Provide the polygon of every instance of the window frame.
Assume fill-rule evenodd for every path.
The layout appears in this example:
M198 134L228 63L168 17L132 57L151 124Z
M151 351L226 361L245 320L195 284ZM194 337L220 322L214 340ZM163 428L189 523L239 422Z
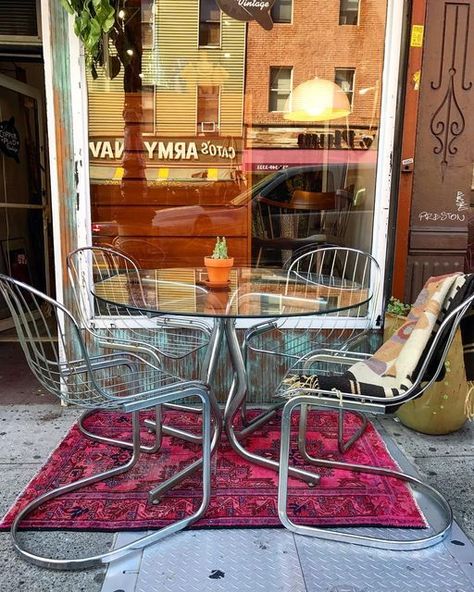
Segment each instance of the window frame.
M196 135L208 135L201 129L203 128L199 129L200 125L198 120L199 106L199 87L215 87L218 89L217 106L217 121L215 122L216 126L214 132L209 132L209 134L220 135L220 127L221 105L222 88L220 85L204 84L197 84L196 87ZM201 122L202 124L207 122Z
M291 100L293 88L294 68L293 66L270 66L269 74L268 91L268 113L284 113L289 112L284 110L272 110L271 107L272 93L277 93L282 91L276 88L272 88L272 70L290 70L289 87L288 96L286 100L289 100L289 110L291 110Z
M154 0L149 0L151 4L151 13L152 17L150 21L143 20L143 10L142 13L142 18L141 22L142 28L142 50L153 50L155 47L155 40L153 36L152 39L151 44L143 44L143 26L152 24L152 33L155 27L154 28L156 17L156 4Z
M41 6L41 0L36 0L36 12L37 36L4 35L0 35L0 43L5 44L30 45L41 46L43 43L43 36L42 27L43 29Z
M207 21L201 20L201 4L204 0L199 0L198 9L197 37L197 48L216 49L222 49L222 36L223 14L216 2L217 7L219 10L219 21ZM219 22L219 43L216 45L205 45L201 44L201 23L216 23Z
M156 119L156 96L157 90L156 86L152 85L143 85L142 83L142 88L148 89L150 86L152 90L150 93L152 97L152 110L153 114L152 125L152 131L142 131L143 136L152 136L156 135L157 122Z
M339 25L342 26L359 26L360 24L360 0L357 0L357 15L356 22L354 23L345 23L341 22L342 18L342 8L343 2L347 1L345 0L340 0L339 7ZM356 11L352 11L350 12L354 12Z
M291 9L290 20L288 21L277 21L273 20L273 12L279 1L280 0L276 0L270 12L272 20L274 24L280 24L284 25L293 24L294 10L294 0L289 0L291 3Z
M356 67L335 67L334 72L335 72L334 77L335 82L341 89L346 95L348 97L351 109L354 109L355 90L356 84ZM350 71L353 73L352 78L352 87L350 91L345 91L337 82L336 77L336 73L339 71Z
M399 84L406 74L400 60L403 44L408 39L403 26L407 0L387 0L387 9L382 77L381 114L375 188L371 254L379 261L383 279L386 278L386 264L388 221L392 191L392 180L395 173L392 167L392 152L395 142L397 97ZM88 125L87 116L88 106L84 51L73 29L73 20L69 18L69 43L70 63L82 66L69 68L70 89L76 89L71 94L72 117L71 122L77 178L76 190L81 197L76 217L77 223L75 230L78 246L86 246L92 243ZM55 277L57 294L60 299L68 286L64 279L67 275L63 258L64 233L72 230L61 227L57 212L63 208L64 196L55 180L57 176L55 153L56 118L54 105L55 89L53 84L51 36L43 14L43 28L46 96L47 102L47 127L50 140L50 151L54 156L49 160L52 174L51 193L51 207L53 214L53 230L55 262ZM250 327L255 322L251 319L238 319L237 328ZM382 289L378 302L371 303L381 315L384 296ZM300 318L284 324L290 328L295 323L302 327ZM113 321L116 328L127 325L118 318ZM95 322L94 312L92 307L89 313L90 322Z

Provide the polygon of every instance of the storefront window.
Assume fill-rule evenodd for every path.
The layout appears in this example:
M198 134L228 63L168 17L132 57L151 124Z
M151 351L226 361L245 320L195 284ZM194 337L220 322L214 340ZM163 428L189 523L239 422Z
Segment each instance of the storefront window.
M262 27L256 20L237 20L219 10L216 0L137 0L123 21L123 30L109 39L106 62L95 80L88 74L89 145L93 242L126 250L142 267L202 266L203 257L211 252L217 236L225 236L236 265L255 264L280 267L304 247L337 243L371 252L378 150L386 10L386 1L366 0L357 28L340 27L341 10L358 12L358 2L331 3L314 0L276 1L272 14L276 22L289 22L287 26ZM133 51L124 59L124 48Z

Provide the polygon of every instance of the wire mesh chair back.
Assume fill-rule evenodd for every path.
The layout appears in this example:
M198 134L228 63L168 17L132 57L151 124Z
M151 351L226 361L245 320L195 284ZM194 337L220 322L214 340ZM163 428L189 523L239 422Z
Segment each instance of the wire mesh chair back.
M113 278L117 281L109 283L107 290L119 290L121 285L125 290L128 281L132 275L138 276L139 271L135 262L128 256L111 248L94 246L76 249L67 256L67 265L77 308L77 313L84 325L88 326L87 310L95 315L119 316L130 315L129 310L104 301L99 302L91 295L91 285ZM142 285L136 282L136 289L130 294L131 298L130 304L139 307L145 305L145 295Z
M67 264L79 317L84 328L98 340L114 346L134 343L138 347L146 346L159 355L175 359L180 359L200 349L208 343L210 331L207 325L195 320L176 319L166 316L159 316L148 313L147 292L140 279L139 269L134 261L125 254L108 247L93 246L78 248L67 256ZM119 319L122 332L115 326L103 326L96 328L92 316L106 317L114 325L114 321ZM177 283L176 287L184 292L183 301L191 297L192 290L202 289ZM98 300L91 292L91 287L95 283L94 293L98 295L103 292L104 300ZM117 306L113 301L126 301L129 306ZM173 282L162 282L173 287Z
M308 250L294 259L288 267L285 294L289 296L298 296L305 284L320 287L322 301L328 301L330 308L337 308L336 312L310 317L299 318L291 321L282 320L277 322L277 332L289 328L280 338L276 335L271 341L264 333L248 340L250 349L264 353L273 353L294 359L298 359L312 350L329 346L343 349L348 347L364 337L375 324L376 308L380 292L381 276L380 266L372 255L356 249L328 246L313 250Z
M43 387L66 402L86 406L95 406L105 398L86 375L75 375L79 362L69 360L71 350L75 352L82 367L90 371L90 363L78 324L68 310L58 302L35 289L8 276L0 275L0 291L10 311L23 350L28 364L34 375ZM54 321L57 326L57 336L51 327Z

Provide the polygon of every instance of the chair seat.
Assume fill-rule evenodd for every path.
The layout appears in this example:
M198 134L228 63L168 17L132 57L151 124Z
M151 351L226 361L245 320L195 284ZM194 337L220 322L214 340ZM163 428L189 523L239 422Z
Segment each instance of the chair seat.
M130 400L139 401L147 400L156 394L157 390L176 385L185 384L186 380L159 369L145 365L139 368L132 359L129 367L124 361L110 368L95 370L90 374L83 373L78 379L78 374L72 374L66 381L66 387L69 382L79 383L83 391L78 402L83 407L98 407L108 409L119 409L123 403ZM116 371L120 366L120 372ZM104 395L99 394L101 390Z
M300 394L302 389L329 393L333 391L338 394L388 400L410 391L412 397L423 390L422 384L427 383L435 375L439 381L443 378L443 372L440 368L442 349L435 358L433 364L426 367L416 388L414 378L418 374L435 338L443 318L465 298L474 292L474 282L472 276L467 280L463 274L455 273L445 276L430 278L414 304L407 320L390 339L383 344L370 358L356 362L338 376L332 367L327 375L321 373L319 368L311 370L311 366L320 363L322 358L312 354L305 355L288 371L278 390L279 396L290 397ZM344 364L345 351L333 356L335 363Z
M104 335L103 341L112 343L119 343L122 341L128 344L136 343L140 345L146 345L169 358L178 359L182 358L206 346L209 341L208 333L198 330L189 329L183 326L170 328L170 326L165 319L160 319L155 327L133 328L133 318L128 320L127 335L127 340L121 340L116 333Z

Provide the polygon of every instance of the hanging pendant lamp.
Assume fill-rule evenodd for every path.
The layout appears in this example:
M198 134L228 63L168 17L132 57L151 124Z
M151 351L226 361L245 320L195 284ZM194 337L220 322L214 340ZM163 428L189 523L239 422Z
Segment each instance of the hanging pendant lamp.
M346 93L335 83L331 81L315 77L315 78L302 83L295 88L287 102L285 112L283 118L290 121L299 121L303 122L312 121L328 121L348 116L351 112L351 107Z

